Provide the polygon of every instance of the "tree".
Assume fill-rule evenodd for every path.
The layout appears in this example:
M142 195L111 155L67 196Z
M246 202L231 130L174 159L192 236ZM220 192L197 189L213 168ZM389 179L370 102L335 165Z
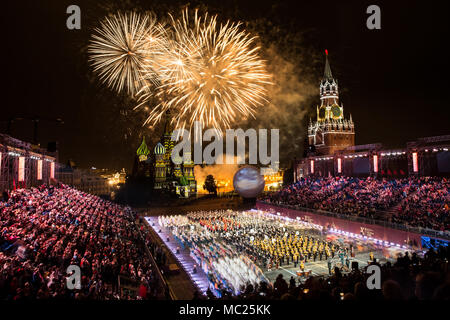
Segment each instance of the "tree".
M204 184L203 185L203 189L208 191L210 194L213 193L216 195L217 195L217 187L215 183L214 177L212 175L208 175L205 180Z

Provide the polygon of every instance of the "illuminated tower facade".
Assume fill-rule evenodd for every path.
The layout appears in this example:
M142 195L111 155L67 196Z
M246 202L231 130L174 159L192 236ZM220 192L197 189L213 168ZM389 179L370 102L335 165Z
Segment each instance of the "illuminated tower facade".
M175 190L177 194L185 196L196 195L196 182L194 174L194 164L189 153L183 155L184 161L182 164L182 159L174 159L176 163L173 162L171 157L172 151L174 147L174 143L171 138L173 130L171 123L172 121L170 111L167 111L166 114L163 133L160 142L157 143L153 150L154 158L154 188L157 189Z
M164 130L163 135L161 141L165 149L165 152L163 158L164 162L166 166L166 177L172 176L173 172L173 164L171 160L171 154L174 146L174 142L172 141L171 137L173 130L171 123L172 120L170 110L166 110L166 116L164 126Z
M351 115L349 119L344 118L344 107L339 101L339 89L337 79L333 78L328 58L328 53L326 49L325 54L326 54L324 76L320 83L320 95L321 105L316 107L317 117L315 121L310 120L308 128L308 137L309 145L314 146L317 155L333 155L335 151L344 149L355 144L355 137L354 124Z
M190 193L195 194L196 194L197 190L197 186L194 174L194 162L192 161L192 157L190 152L187 152L187 153L183 155L184 160L183 163L183 175L186 179L190 189Z
M164 160L165 151L166 151L164 146L159 142L158 142L154 149L155 165L155 181L154 188L156 189L160 189L162 188L162 184L166 181L166 168Z

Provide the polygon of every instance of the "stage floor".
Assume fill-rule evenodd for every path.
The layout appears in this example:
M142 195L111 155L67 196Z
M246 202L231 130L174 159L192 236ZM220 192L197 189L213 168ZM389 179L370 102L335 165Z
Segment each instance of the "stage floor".
M291 265L279 267L279 269L273 269L270 271L264 270L265 276L272 282L274 282L278 275L282 274L284 279L288 282L292 275L297 282L302 279L306 281L306 278L298 277L296 273L299 269L299 265L295 269L293 264L289 264ZM311 270L311 276L328 276L329 272L327 262L326 260L316 260L316 262L312 261L305 264L305 270ZM369 257L369 252L363 253L356 254L354 258L350 258L350 268L352 261L357 261L359 269L366 267L368 265ZM372 251L377 261L383 264L388 260L383 256L382 251Z

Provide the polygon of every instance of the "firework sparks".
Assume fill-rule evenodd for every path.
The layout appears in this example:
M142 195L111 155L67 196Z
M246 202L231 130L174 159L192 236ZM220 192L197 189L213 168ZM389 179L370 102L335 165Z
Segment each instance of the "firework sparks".
M99 28L95 29L95 33L92 37L88 50L90 57L89 59L100 78L104 82L111 88L120 93L125 87L129 94L133 95L143 88L147 89L154 84L156 77L156 73L147 67L143 73L143 68L145 61L160 53L161 49L164 45L164 39L161 38L162 28L151 15L141 15L133 12L131 13L118 13L103 20Z
M188 124L192 125L194 121L201 121L204 125L218 129L229 128L231 123L238 117L244 117L253 116L254 110L265 102L266 90L266 85L270 83L270 76L266 71L264 62L259 56L259 47L255 47L255 39L245 32L240 30L240 24L232 24L218 25L216 16L211 17L205 16L199 17L196 10L193 18L189 17L187 9L183 14L182 19L176 20L172 17L170 40L165 48L164 54L160 55L157 63L161 83L157 95L161 101L150 113L146 123L153 123L159 121L166 110L171 109L177 116L173 120L178 127L184 127Z
M138 98L138 107L147 105L151 98L156 98L155 107L151 108L146 124L155 125L169 109L175 116L172 120L178 128L183 128L188 124L192 125L194 121L201 121L206 127L213 127L219 130L226 128L238 117L243 118L253 115L256 108L265 102L267 86L270 82L270 76L266 71L265 63L259 56L259 48L255 44L255 38L240 29L240 24L227 23L223 25L218 25L216 16L211 17L206 14L201 18L196 10L192 18L186 9L180 19L175 19L170 15L171 21L167 29L162 26L151 16L132 13L115 15L104 20L93 36L88 50L94 71L98 73L101 80L120 93L125 87L128 93Z

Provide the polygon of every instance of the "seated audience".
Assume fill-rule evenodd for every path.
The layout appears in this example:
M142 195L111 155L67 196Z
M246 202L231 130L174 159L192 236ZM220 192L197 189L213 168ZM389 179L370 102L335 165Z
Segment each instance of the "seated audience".
M13 190L6 202L0 202L0 299L14 300L59 298L90 299L148 299L156 295L157 287L149 258L145 251L144 242L135 224L135 217L131 210L100 198L59 184L56 188L44 186L37 188ZM71 290L66 287L66 270L69 265L78 265L81 271L81 290ZM136 284L139 289L136 296L122 296L118 286L118 276Z

